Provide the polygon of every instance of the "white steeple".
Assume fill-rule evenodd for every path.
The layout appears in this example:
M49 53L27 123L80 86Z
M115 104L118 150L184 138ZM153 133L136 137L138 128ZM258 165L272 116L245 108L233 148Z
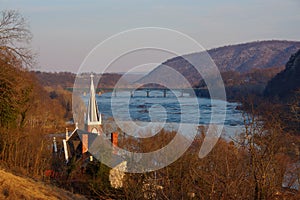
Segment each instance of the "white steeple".
M92 74L91 73L90 95L90 96L87 109L87 113L85 121L85 129L89 132L98 133L99 135L102 131L101 126L102 125L101 114L98 110L97 101L96 103L95 90L93 80L94 75Z

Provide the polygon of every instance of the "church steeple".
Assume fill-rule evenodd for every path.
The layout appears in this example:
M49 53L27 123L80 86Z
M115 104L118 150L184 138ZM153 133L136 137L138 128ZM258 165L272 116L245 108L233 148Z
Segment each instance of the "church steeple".
M95 94L95 90L93 80L94 75L92 73L90 77L91 78L90 89L90 96L88 104L86 117L85 122L85 127L86 131L99 134L102 132L102 125L101 114L98 110L97 102L96 99Z

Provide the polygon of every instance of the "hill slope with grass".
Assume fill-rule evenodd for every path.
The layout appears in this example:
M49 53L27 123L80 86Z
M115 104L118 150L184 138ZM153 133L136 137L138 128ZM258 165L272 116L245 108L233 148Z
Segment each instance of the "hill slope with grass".
M20 177L12 174L3 170L0 170L0 199L9 199L13 200L18 199L28 199L51 200L55 200L59 199L64 200L85 200L86 198L82 196L71 193L53 186L47 185L43 183L35 181L31 179Z

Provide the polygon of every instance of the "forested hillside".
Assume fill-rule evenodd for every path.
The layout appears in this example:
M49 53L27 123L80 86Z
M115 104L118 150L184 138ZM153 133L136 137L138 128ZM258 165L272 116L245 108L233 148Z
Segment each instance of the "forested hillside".
M268 84L265 91L265 95L270 97L277 98L280 100L287 102L295 97L295 96L300 95L300 50L294 54L292 55L286 65L285 69L281 72L276 75Z
M278 104L281 109L276 111L281 113L282 123L286 126L286 130L296 135L300 135L300 85L300 49L298 52L292 55L286 65L285 69L268 82L267 86L264 92L265 97L265 101L268 101L274 105Z
M272 41L262 41L226 46L213 49L207 51L221 72L233 71L242 74L257 70L271 69L278 68L283 68L292 53L295 53L300 46L300 42L270 40ZM164 65L168 66L176 70L181 74L189 81L191 85L198 85L201 79L201 75L197 72L191 64L181 57L176 57L166 61L156 68L143 78L137 81L141 83L144 81L155 80L166 78L170 78L170 82L176 87L181 83L171 82L172 77L168 77L163 66ZM198 62L199 56L202 53L194 53L183 57L192 60L196 60L193 62Z
M51 163L49 147L51 141L46 134L59 132L65 128L66 110L58 99L50 97L50 93L43 88L32 74L28 71L34 58L32 53L24 47L20 47L21 44L29 42L32 37L25 20L17 11L1 11L0 16L0 115L0 167L16 171L23 175L40 178L44 175L44 171L49 168Z

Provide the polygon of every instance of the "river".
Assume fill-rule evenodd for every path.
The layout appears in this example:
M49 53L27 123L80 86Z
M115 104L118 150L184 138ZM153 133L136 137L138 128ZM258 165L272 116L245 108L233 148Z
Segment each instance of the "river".
M196 123L200 125L208 125L211 123L219 124L224 121L218 119L226 112L226 115L224 123L224 130L222 134L223 139L233 137L242 131L244 120L241 111L236 109L239 104L238 103L226 102L226 106L224 107L224 103L220 100L213 100L205 98L191 97L185 92L182 97L180 92L174 92L168 91L167 96L163 97L162 91L151 91L150 97L146 97L146 91L136 91L133 97L130 96L130 92L126 91L118 92L116 96L111 93L106 93L96 96L99 111L101 112L103 120L113 117L117 119L125 121L154 122L159 122L169 124L169 125L181 123ZM87 103L88 101L88 96L82 98ZM211 113L214 107L215 115L212 117Z

